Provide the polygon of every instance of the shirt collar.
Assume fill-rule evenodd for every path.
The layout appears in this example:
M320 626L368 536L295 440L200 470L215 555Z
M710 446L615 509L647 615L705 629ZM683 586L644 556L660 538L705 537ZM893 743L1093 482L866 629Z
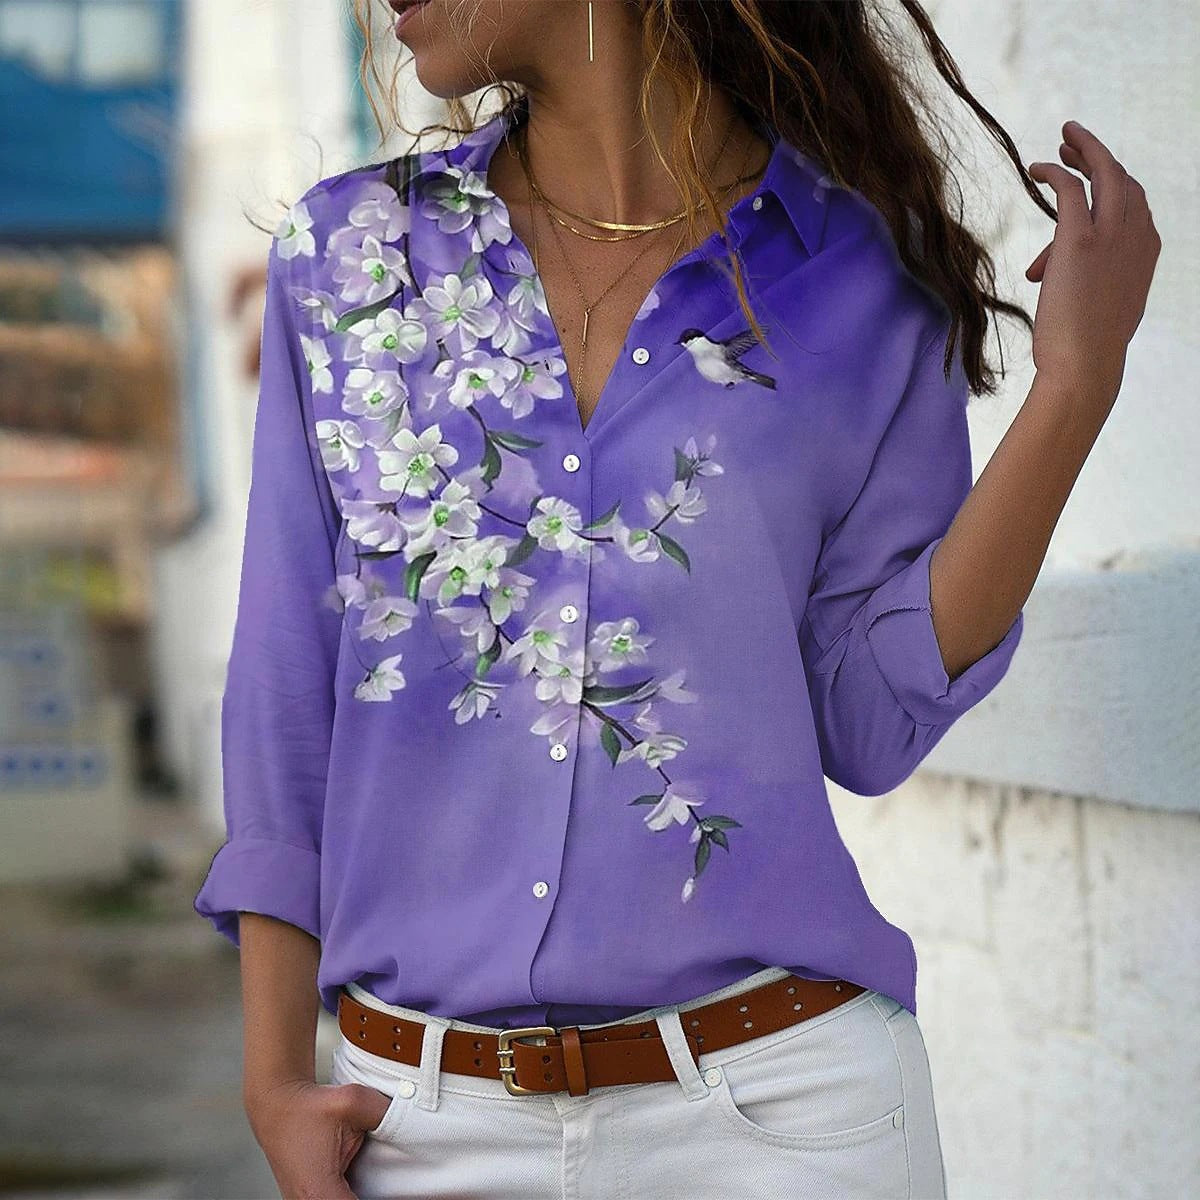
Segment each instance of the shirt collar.
M760 215L751 209L752 196L769 194L775 198L800 238L809 256L816 255L821 245L828 207L827 196L833 182L818 163L787 140L771 122L763 120L758 128L772 146L768 163L758 188L730 211L730 227L739 238L745 235ZM414 186L423 178L445 174L448 167L477 174L476 195L485 185L487 167L492 154L506 133L511 130L523 115L523 96L471 131L452 147L421 153L411 178Z

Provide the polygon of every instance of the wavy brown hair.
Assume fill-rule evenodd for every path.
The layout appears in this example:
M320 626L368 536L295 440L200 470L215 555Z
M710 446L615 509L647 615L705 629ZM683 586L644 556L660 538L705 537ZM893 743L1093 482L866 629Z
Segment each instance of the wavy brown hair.
M724 214L697 158L689 132L703 114L708 86L722 87L744 118L770 121L789 142L818 162L836 184L859 191L884 217L904 266L947 304L951 317L943 364L948 377L959 340L964 371L973 394L995 393L996 375L983 353L989 311L1019 319L1031 333L1034 321L1023 307L996 296L995 261L962 220L962 194L950 165L955 156L938 110L917 82L916 66L900 32L876 0L626 0L640 10L647 73L639 101L645 118L656 78L667 81L677 102L678 119L665 151L646 120L653 146L689 207L699 202L713 227L725 234ZM384 142L394 127L421 139L436 131L458 136L477 126L487 97L498 91L506 108L524 95L518 84L501 81L484 90L472 112L458 97L447 102L445 119L411 132L401 121L396 93L398 57L386 78L374 50L373 0L354 0L354 16L365 44L358 72ZM943 82L967 105L1012 162L1027 194L1055 221L1058 214L1030 177L1010 136L964 85L959 69L918 0L898 0ZM764 336L749 302L737 256L730 257L740 304L758 337ZM952 214L947 194L952 181L958 197ZM698 241L696 223L689 214L689 236Z

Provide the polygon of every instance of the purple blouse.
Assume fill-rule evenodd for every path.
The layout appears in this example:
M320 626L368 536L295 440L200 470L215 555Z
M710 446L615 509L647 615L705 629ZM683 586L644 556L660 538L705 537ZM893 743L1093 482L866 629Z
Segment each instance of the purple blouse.
M538 274L486 177L490 154L526 109L501 111L455 146L354 169L316 183L293 207L271 243L250 493L236 624L221 712L226 836L193 903L235 945L239 910L272 915L320 938L319 997L332 1014L340 985L352 979L385 1001L498 1027L602 1022L713 990L768 964L879 989L916 1013L914 943L872 904L831 814L824 775L859 795L880 795L903 782L956 719L1000 682L1021 636L1023 612L993 649L949 681L930 620L929 557L972 486L965 378L958 355L948 381L941 365L950 313L902 264L880 213L766 125L774 149L759 188L733 206L728 223L768 345L749 333L716 236L676 260L647 293L591 418L583 425Z

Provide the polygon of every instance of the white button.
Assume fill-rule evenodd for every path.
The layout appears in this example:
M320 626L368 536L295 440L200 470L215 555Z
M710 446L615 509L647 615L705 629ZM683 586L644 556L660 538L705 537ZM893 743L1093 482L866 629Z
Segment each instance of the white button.
M567 757L568 749L564 743L556 742L551 745L549 752L553 760L561 761Z
M566 604L560 610L559 615L563 622L570 623L575 622L579 615L578 610L574 605Z
M536 897L541 898L545 896L549 890L548 884L544 881L538 881L533 887L533 893Z
M903 1109L898 1109L893 1116L893 1126L898 1129L903 1126Z
M703 1074L703 1078L706 1084L711 1087L717 1086L721 1080L721 1071L717 1068L713 1067L706 1070Z
M763 200L762 196L755 196L752 202L752 208L756 211L762 210Z
M650 357L649 351L644 347L637 347L632 354L633 361L640 365L646 363Z
M397 1090L400 1095L406 1097L412 1097L415 1093L416 1089L416 1085L414 1081L409 1079L402 1079L397 1086Z
M574 472L578 470L581 464L579 457L573 453L568 453L562 460L562 465L565 470L569 472Z

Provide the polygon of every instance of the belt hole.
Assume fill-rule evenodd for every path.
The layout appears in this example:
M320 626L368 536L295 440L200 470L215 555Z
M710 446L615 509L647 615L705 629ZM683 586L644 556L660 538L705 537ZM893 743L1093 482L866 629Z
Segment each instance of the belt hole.
M753 1021L747 1021L743 1023L745 1029L746 1028L749 1029L753 1027Z
M690 1021L690 1025L694 1028L700 1026L700 1022L697 1018Z
M398 1025L394 1025L393 1028L394 1032L398 1034L402 1033L402 1028Z
M794 994L796 990L795 986L794 985L787 987L787 994Z
M473 1060L475 1066L481 1066L481 1061L478 1057Z
M401 1047L398 1042L394 1042L392 1045L393 1050L400 1051Z
M834 989L835 991L840 992L843 990L841 984L835 984Z
M365 1024L367 1020L367 1016L364 1014L360 1014L359 1019L361 1023Z
M739 1006L739 1011L744 1012L748 1011L748 1006L743 1004L744 1005Z
M798 1011L803 1008L802 1002L798 1002L793 1005L794 1010Z
M473 1043L474 1048L478 1050L482 1049L482 1043L478 1040Z
M650 1031L644 1030L639 1036L643 1038L650 1036ZM695 1022L692 1023L695 1024Z
M360 1039L365 1039L366 1034L364 1030L361 1030L357 1032Z

